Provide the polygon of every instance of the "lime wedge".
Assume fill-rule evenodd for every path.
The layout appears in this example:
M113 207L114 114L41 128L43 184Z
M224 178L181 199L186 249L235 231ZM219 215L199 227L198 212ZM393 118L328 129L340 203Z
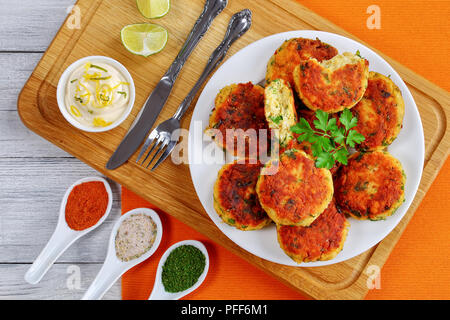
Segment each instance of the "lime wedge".
M160 18L164 16L169 12L170 8L170 0L136 0L138 9L143 16L150 19Z
M135 24L124 26L121 31L121 40L126 49L132 53L137 55L141 55L146 57L159 52L165 47L168 39L168 33L166 29L160 25L147 23Z

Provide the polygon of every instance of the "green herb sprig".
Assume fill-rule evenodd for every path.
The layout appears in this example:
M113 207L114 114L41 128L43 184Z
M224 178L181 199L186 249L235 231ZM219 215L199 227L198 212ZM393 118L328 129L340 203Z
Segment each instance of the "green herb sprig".
M349 147L354 148L356 144L363 142L366 138L361 134L353 129L357 125L358 119L351 113L349 109L345 109L340 115L339 120L342 126L338 126L336 117L329 119L329 114L321 110L316 110L316 118L313 122L315 129L312 128L305 118L301 118L297 124L291 127L292 132L299 134L298 139L299 142L307 141L311 143L312 154L316 159L316 167L330 169L335 165L336 161L347 166L349 153Z

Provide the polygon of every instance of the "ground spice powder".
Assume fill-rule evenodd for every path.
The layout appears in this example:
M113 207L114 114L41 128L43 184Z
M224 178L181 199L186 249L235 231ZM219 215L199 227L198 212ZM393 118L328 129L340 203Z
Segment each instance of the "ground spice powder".
M197 248L191 245L181 245L173 250L166 259L162 269L162 280L165 290L172 293L183 291L193 286L198 280L198 279L203 272L206 264L206 259L203 253Z
M68 225L71 229L79 231L89 228L97 223L105 213L107 208L109 197L103 182L99 181L92 181L80 184L74 187L69 195L65 210L65 218Z

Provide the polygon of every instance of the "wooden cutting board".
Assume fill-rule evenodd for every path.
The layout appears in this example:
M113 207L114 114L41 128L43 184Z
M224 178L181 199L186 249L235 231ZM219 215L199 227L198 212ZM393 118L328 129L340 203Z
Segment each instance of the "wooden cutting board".
M395 68L408 86L419 108L424 128L426 149L424 170L420 187L410 209L395 229L379 244L357 257L341 263L325 267L299 268L279 265L260 259L237 246L222 233L208 217L196 195L187 165L175 165L170 161L165 161L153 174L135 164L136 154L124 165L113 171L105 170L105 164L127 131L147 97L169 66L180 49L203 7L204 0L177 0L166 17L152 22L162 24L169 30L170 36L167 46L161 53L147 58L131 55L121 44L119 32L124 25L148 21L142 17L136 8L134 1L110 0L79 0L77 4L81 13L80 29L70 29L64 23L20 94L18 102L18 111L23 122L30 129L175 217L290 286L313 298L320 299L362 299L368 291L367 281L372 265L382 267L449 153L450 141L449 121L450 109L450 94L374 49ZM132 73L136 87L136 102L131 114L122 125L106 133L85 133L74 128L67 123L59 112L56 100L56 88L59 77L67 66L76 60L89 55L107 55L119 61ZM254 1L230 0L228 6L216 19L209 30L183 68L170 97L156 123L170 117L198 78L210 54L223 38L231 14L248 7L253 13L253 24L251 29L231 47L228 57L252 42L275 33L304 29L328 31L343 35L370 46L294 1L286 0ZM188 128L192 112L192 108L181 123L184 128Z

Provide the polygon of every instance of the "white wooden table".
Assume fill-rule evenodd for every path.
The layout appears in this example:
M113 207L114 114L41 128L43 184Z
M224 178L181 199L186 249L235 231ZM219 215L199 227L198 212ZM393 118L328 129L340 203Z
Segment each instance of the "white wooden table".
M80 299L99 270L106 255L107 243L113 222L120 214L120 187L112 182L115 200L112 211L106 222L92 233L80 239L61 256L38 285L30 285L24 281L24 274L49 239L56 224L61 199L66 189L75 181L85 176L100 175L96 171L30 131L20 121L16 106L18 94L67 15L67 10L76 0L0 0L0 210L0 299ZM121 299L119 280L103 298L107 299ZM80 273L80 284L78 287L76 278L78 269Z

